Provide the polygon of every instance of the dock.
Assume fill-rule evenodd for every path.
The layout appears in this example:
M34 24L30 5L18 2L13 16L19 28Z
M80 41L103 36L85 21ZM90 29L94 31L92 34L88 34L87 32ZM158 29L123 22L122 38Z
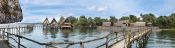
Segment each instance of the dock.
M7 40L3 39L1 35L0 37L0 48L11 48L13 47L9 47L11 46L9 45Z
M132 42L136 40L144 37L144 36L148 36L148 34L149 34L151 29L145 29L147 30L140 31L140 34L139 32L134 34L135 35L128 34L130 35L126 35L126 38L113 45L111 48L130 48L130 47L132 43Z

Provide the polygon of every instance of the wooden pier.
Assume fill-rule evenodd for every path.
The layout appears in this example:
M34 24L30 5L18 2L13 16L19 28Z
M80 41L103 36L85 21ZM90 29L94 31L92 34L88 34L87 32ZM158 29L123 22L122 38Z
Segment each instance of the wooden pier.
M0 48L11 48L8 41L5 39L2 38L4 37L0 35Z
M142 39L142 43L143 42L147 41L147 38L145 37L149 37L149 34L151 30L150 28L147 29L145 29L141 31L133 32L134 33L130 32L129 34L125 35L125 39L122 40L112 46L111 48L131 48L131 44L135 41L138 41L138 38L140 42Z

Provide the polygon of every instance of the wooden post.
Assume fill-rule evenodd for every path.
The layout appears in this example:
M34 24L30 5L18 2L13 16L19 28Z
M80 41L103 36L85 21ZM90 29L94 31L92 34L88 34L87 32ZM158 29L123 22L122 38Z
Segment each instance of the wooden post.
M108 35L106 38L106 48L108 48Z
M19 36L20 34L20 26L19 28Z
M18 35L18 48L20 48L20 37Z
M119 32L115 32L116 36L116 43L118 41L117 37L118 33Z
M7 40L9 40L9 33L7 31ZM5 32L4 31L4 33L5 33Z
M3 29L2 36L4 40L5 38L5 31Z
M80 47L83 48L84 48L84 45L82 41L80 43Z
M128 38L128 42L127 43L129 46L126 47L129 47L130 46L130 40L131 35L129 33Z
M132 36L133 40L134 38L135 33L133 31Z

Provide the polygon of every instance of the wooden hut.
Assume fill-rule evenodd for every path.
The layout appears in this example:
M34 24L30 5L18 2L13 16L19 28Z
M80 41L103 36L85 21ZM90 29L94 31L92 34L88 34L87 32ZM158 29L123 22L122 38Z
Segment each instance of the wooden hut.
M134 22L136 23L131 23L130 26L141 27L142 27L146 26L146 22Z
M64 21L62 20L65 20L65 18L61 16L58 23L60 27L62 25L60 24Z
M153 23L149 22L148 21L147 26L152 26L152 24Z
M67 19L63 19L59 21L60 23L59 24L62 29L69 29L73 27L70 21L66 18ZM61 19L61 18L60 17L60 19Z
M50 27L53 28L58 28L59 26L56 20L55 19L54 17L50 24Z
M114 26L123 27L124 26L128 26L129 24L129 20L119 20L121 21L116 21L118 22L114 23Z
M49 25L49 21L48 18L46 18L43 23L43 26L48 26Z
M108 27L111 26L111 22L103 22L102 26Z

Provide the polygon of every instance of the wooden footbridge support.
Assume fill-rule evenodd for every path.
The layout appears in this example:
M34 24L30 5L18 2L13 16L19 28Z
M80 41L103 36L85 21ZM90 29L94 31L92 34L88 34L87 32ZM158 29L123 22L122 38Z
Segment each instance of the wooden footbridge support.
M132 44L132 43L136 42L137 45L135 45L140 47L144 46L144 42L145 44L147 40L148 40L150 32L151 32L151 29L149 28L145 28L147 29L144 29L133 32L130 31L126 33L124 38L126 39L124 39L121 41L120 41L112 46L111 48L131 48Z

